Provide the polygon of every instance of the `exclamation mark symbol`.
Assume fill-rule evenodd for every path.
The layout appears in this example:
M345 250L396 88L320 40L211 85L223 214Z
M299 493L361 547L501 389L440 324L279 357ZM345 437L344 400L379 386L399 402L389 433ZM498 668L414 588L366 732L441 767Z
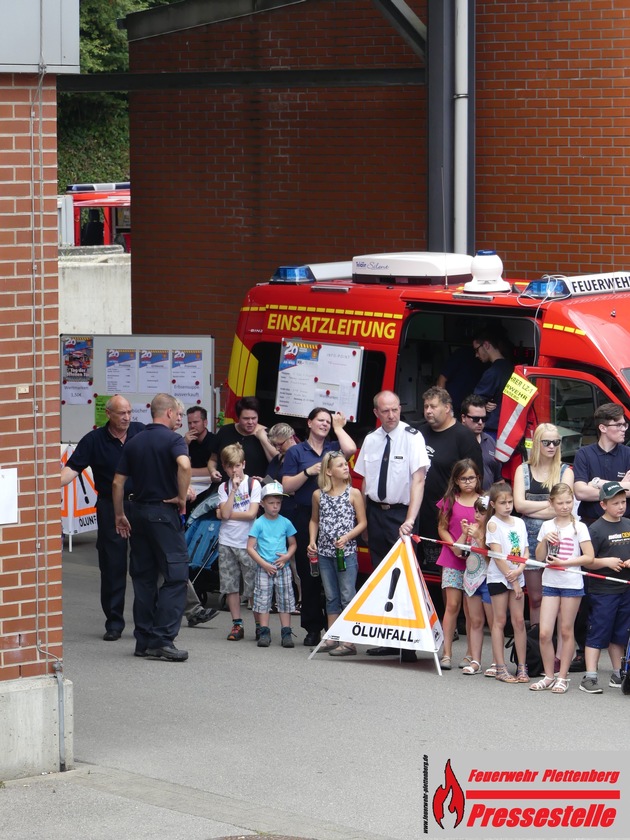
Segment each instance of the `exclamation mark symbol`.
M395 591L401 572L400 568L395 568L392 573L388 595L388 600L384 608L386 612L391 612L393 609L393 599Z

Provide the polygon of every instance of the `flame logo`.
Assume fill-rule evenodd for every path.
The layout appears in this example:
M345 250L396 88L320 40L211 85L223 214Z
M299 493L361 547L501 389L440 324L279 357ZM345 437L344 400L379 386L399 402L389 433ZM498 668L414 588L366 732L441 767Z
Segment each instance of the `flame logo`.
M455 829L464 817L465 795L451 767L450 759L446 762L444 774L445 776L445 784L437 788L434 795L432 804L433 810L433 815L440 828L445 829L442 821L445 815L444 808L444 804L450 795L450 802L447 809L452 813L456 815Z

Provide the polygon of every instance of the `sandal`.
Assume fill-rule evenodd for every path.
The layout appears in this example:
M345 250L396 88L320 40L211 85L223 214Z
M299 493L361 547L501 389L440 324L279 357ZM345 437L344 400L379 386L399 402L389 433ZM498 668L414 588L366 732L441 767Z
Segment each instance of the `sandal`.
M481 665L477 660L471 659L470 660L469 664L462 668L462 673L465 675L473 675L481 673Z
M335 641L327 641L321 644L317 652L320 653L328 653L333 650L337 648L340 644L339 642Z
M556 677L549 677L545 675L543 678L529 686L529 689L533 691L539 691L548 690L553 688L556 682Z
M517 667L516 678L519 683L529 683L530 679L528 673L528 668L526 664L519 664Z
M466 654L460 662L458 666L459 669L463 669L469 665L473 661L471 656Z
M556 693L563 694L568 691L570 679L558 677L555 681L553 688L551 689L552 693Z
M357 654L355 645L342 643L333 649L334 650L329 651L329 655L335 657L339 657L352 656Z
M490 667L484 672L484 676L490 678L495 678L497 674L497 667L495 663L492 663Z
M496 672L495 679L502 682L507 683L518 683L518 678L510 673L505 665L497 665L496 668Z
M452 667L451 662L451 657L449 656L444 655L440 660L440 665L443 671L444 670L451 670Z

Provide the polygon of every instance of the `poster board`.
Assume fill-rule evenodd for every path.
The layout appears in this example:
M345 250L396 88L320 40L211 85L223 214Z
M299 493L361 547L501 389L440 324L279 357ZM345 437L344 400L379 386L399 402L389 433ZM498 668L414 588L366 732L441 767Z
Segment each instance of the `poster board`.
M306 417L315 405L329 409L332 413L341 411L351 423L356 420L360 390L360 379L363 356L363 347L354 344L342 345L324 343L297 338L282 338L275 406L275 413L291 416Z
M208 336L140 335L91 335L65 334L60 336L61 425L61 443L76 443L89 431L105 422L105 403L110 396L121 393L132 405L132 420L146 423L151 422L149 407L154 396L159 392L169 393L181 400L186 408L201 404L208 412L209 428L214 429L215 407L214 380L214 339ZM186 431L185 421L182 432Z

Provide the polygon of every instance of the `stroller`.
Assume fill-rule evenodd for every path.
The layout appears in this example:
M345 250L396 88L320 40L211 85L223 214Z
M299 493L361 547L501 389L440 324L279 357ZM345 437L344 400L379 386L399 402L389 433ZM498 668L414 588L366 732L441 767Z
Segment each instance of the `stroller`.
M215 563L218 557L218 542L220 522L217 518L215 513L219 500L218 493L213 493L192 510L186 523L185 535L190 562L189 577L202 604L206 605L208 593L219 590L218 568Z
M625 695L630 695L630 638L626 648L625 656L622 656L620 673L622 681L621 684L622 693Z

